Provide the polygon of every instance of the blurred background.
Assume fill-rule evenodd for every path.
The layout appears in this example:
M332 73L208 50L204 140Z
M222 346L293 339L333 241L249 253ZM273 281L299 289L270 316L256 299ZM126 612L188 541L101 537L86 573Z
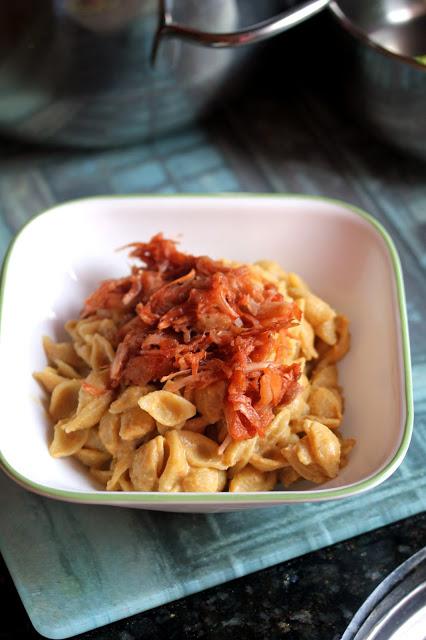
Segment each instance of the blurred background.
M306 0L68 0L16 0L0 8L0 132L23 141L88 148L106 148L152 140L216 113L218 105L228 104L237 96L256 96L272 90L280 100L293 100L303 87L316 90L321 105L342 103L350 114L371 128L376 135L404 149L424 156L425 120L426 4L421 0Z

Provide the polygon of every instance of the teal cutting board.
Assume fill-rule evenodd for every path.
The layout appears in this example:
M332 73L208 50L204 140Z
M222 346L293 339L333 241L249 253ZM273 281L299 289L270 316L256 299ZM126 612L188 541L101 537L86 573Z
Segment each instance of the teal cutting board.
M53 501L29 493L1 474L0 481L0 543L5 560L32 623L41 634L51 638L65 638L221 583L418 512L426 508L426 479L414 455L409 455L400 470L381 487L361 497L328 503L288 506L243 512L207 515L171 514L116 508L75 505Z
M329 111L312 102L308 110L294 104L257 103L253 101L242 105L237 118L232 115L216 128L214 141L203 131L195 128L150 145L93 154L61 151L23 151L18 147L0 148L0 255L14 234L30 216L60 201L100 193L202 191L280 191L312 193L344 199L375 214L391 233L400 253L406 279L410 323L416 415L414 433L409 453L397 473L383 485L359 497L336 502L276 507L265 510L211 515L167 514L126 509L75 505L52 501L26 492L0 473L0 547L28 614L39 633L51 638L65 638L159 605L422 511L426 506L426 362L424 346L424 327L426 322L424 256L421 246L422 229L426 229L426 195L421 170L417 162L393 162L389 150L378 148L345 123L331 122ZM259 119L258 109L267 115Z

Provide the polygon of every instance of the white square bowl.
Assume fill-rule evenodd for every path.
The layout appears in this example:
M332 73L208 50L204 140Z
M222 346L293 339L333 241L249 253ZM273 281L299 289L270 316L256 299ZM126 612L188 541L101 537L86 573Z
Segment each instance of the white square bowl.
M400 263L393 243L386 231L369 215L342 202L306 196L262 195L181 196L100 197L70 202L49 210L29 222L14 240L4 264L1 292L0 381L2 392L2 428L0 434L0 462L7 473L24 487L46 496L67 501L175 511L217 511L349 497L376 486L390 476L402 462L411 437L413 415L410 358L403 282ZM160 230L168 237L181 238L183 251L250 262L264 258L276 260L285 268L303 276L315 292L351 319L352 349L339 366L346 408L342 432L358 440L347 465L337 478L320 486L303 485L286 491L232 494L114 492L98 491L83 467L71 459L51 459L48 450L50 431L42 405L43 393L30 374L46 366L40 338L45 334L61 339L65 321L78 315L84 299L100 280L128 273L127 253L115 249L133 241L145 241Z

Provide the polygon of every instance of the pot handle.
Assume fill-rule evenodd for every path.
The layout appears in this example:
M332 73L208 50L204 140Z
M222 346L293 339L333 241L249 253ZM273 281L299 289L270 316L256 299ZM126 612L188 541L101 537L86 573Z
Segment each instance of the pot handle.
M257 43L279 34L304 21L319 12L329 4L331 0L311 0L293 9L238 31L226 33L215 33L198 30L173 21L170 5L170 0L160 0L160 16L152 53L152 59L154 63L161 37L176 37L199 45L216 48L237 47Z

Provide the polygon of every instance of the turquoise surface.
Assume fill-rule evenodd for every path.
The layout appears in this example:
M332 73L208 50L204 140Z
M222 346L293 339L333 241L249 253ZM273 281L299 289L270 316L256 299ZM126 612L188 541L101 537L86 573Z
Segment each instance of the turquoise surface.
M422 511L426 506L426 356L425 350L426 292L424 234L426 227L426 192L421 165L407 159L403 162L345 124L332 121L329 112L319 110L307 97L302 110L290 103L279 106L266 98L242 104L238 117L228 114L221 124L204 130L195 128L148 146L99 153L29 150L5 142L0 150L0 248L3 253L14 234L32 215L60 201L95 194L145 192L285 191L311 193L340 198L371 212L384 224L397 244L404 269L410 322L416 416L412 445L401 468L381 486L359 497L331 503L287 506L247 512L209 515L170 514L60 503L28 493L0 474L0 536L1 550L29 616L40 633L51 638L67 637L186 595ZM263 109L263 119L254 116Z

